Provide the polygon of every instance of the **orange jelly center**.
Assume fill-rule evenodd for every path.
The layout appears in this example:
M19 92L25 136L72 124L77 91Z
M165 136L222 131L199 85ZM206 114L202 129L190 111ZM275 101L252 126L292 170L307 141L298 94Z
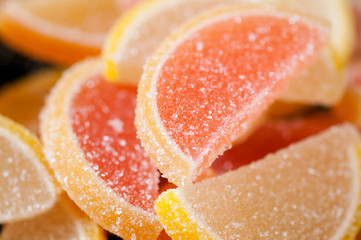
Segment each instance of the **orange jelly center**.
M291 18L270 16L262 16L255 14L236 17L221 18L191 33L176 46L163 65L158 77L158 81L156 86L157 94L156 100L160 117L167 133L186 155L190 156L196 161L201 161L203 152L212 151L223 141L224 143L219 153L236 137L241 134L242 130L270 104L293 77L310 58L316 49L320 47L323 40L320 31L302 22L296 17Z
M72 122L72 127L85 158L99 177L105 181L106 185L116 192L119 196L128 202L145 210L153 212L154 200L156 199L158 190L158 180L159 174L155 166L151 163L150 159L141 146L140 141L137 137L134 123L136 98L136 88L123 87L104 81L101 76L96 76L84 82L80 87L72 100L70 114Z

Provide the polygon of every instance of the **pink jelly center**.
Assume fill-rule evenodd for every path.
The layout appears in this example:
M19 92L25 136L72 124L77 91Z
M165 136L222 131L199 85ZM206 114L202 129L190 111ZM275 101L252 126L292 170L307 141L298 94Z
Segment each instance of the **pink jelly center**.
M220 19L187 36L168 57L159 74L157 85L157 105L162 122L169 136L180 148L184 152L198 162L206 150L222 152L227 145L231 143L231 138L241 134L244 124L251 122L257 116L277 97L280 92L292 78L314 54L315 50L320 48L325 34L303 22L299 21L297 17L289 18L252 15Z
M140 207L145 210L153 212L153 203L157 196L158 188L158 172L141 146L140 141L136 135L136 129L134 124L136 95L136 88L128 88L119 86L105 81L98 75L84 82L72 100L70 113L73 130L77 138L78 143L84 154L85 158L99 177L105 181L106 185L116 192L119 196L134 205Z

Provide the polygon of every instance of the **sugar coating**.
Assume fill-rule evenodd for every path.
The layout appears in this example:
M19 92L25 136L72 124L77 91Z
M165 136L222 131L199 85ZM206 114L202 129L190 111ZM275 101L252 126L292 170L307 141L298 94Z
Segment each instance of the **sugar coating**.
M54 206L54 207L44 214L28 220L12 223L5 226L0 237L1 240L11 240L15 239L22 240L37 240L66 239L72 240L79 239L85 239L85 233L86 221L75 214L77 212L70 212L59 200ZM97 225L93 222L91 223L88 230L95 232ZM91 229L92 226L95 229Z
M196 14L204 10L205 6L209 7L221 4L222 2L218 0L199 0L195 1L191 0L184 0L180 1L176 0L167 0L159 2L150 6L146 7L146 12L142 11L140 16L133 19L131 19L131 23L127 22L124 35L119 42L119 51L121 54L114 53L113 60L117 65L118 70L121 81L138 83L139 80L143 71L143 65L166 36L176 29L179 25ZM231 0L230 2L235 2L235 0Z
M0 222L6 222L30 218L47 210L53 205L56 195L52 183L48 183L45 181L51 181L47 171L31 148L18 140L5 130L0 128L0 183Z
M191 214L190 218L194 219L209 232L213 233L220 239L331 239L339 229L337 239L341 238L353 221L359 202L360 187L358 182L360 177L358 170L360 165L355 146L360 140L357 130L349 125L341 125L289 147L274 154L269 155L262 160L215 178L181 188L177 190Z
M134 195L125 200L122 195L129 189L115 186L123 192L119 193L112 189L112 182L104 180L104 176L100 176L101 173L113 173L121 169L112 167L110 172L106 167L118 159L113 157L114 150L105 150L104 143L108 136L112 138L115 134L130 133L127 129L129 122L119 116L110 116L105 114L112 104L119 105L119 103L111 101L98 111L91 111L93 101L99 100L104 105L109 100L115 100L118 96L117 91L120 86L105 82L104 86L96 80L101 74L101 62L97 59L89 59L74 66L65 72L51 93L41 116L41 131L45 155L55 173L56 178L61 184L63 188L79 207L97 223L105 229L125 239L155 239L162 228L154 212L146 210L148 202L136 204L129 202ZM80 92L91 93L84 97L85 101L79 100L76 105L81 106L83 102L87 106L79 111L90 111L89 119L81 114L75 119L88 121L82 121L83 125L79 124L79 130L86 132L89 131L89 136L103 129L105 133L101 133L93 138L99 140L94 147L100 152L86 156L87 148L83 149L81 144L87 144L87 141L79 141L73 127L74 120L71 115L74 101L74 93L77 98ZM147 183L143 182L154 177L158 182L158 172L155 177L150 170L146 179L140 179L142 188L134 189L139 195L148 189L145 185L152 185L153 181ZM115 176L112 180L132 179L138 181L137 177L141 175L125 167L126 173L122 176ZM126 101L125 105L113 112L120 112L129 113L128 107L132 107L131 101ZM135 151L135 145L130 145L131 141L127 141L126 144L136 157L139 152ZM110 157L108 164L104 164L101 152ZM96 157L97 153L99 158L91 162L87 161L91 155ZM116 140L114 147L125 150ZM123 131L119 131L120 122L124 122ZM88 102L90 96L100 97ZM126 158L122 164L119 160L119 167L126 164ZM146 200L148 195L143 195L138 197ZM102 114L104 118L102 124L99 118ZM91 94L95 85L98 90ZM91 125L91 119L98 120ZM130 162L128 166L134 166L134 162ZM137 169L146 171L142 166ZM114 122L116 127L118 131L114 131ZM96 95L101 92L102 97ZM134 87L130 92L135 92ZM129 140L124 137L119 139ZM98 108L99 104L94 104Z
M78 231L76 222L68 212L67 212L57 204L55 207L45 214L29 220L13 223L5 226L0 238L2 240L6 240L17 239L21 240L30 239L69 239L79 239L82 234Z
M97 175L105 181L107 185L126 201L147 211L154 212L153 203L157 196L159 174L156 168L151 162L148 156L144 151L140 144L140 140L136 137L136 130L134 125L136 92L136 88L131 88L123 87L107 82L100 76L95 76L85 81L74 96L72 100L70 112L72 123L72 128L85 158Z
M284 148L291 144L318 133L334 125L341 123L341 121L334 116L328 113L317 113L307 116L297 117L290 119L267 120L263 123L244 141L235 145L229 150L215 160L211 167L218 175L239 168L239 167L261 159L270 153L273 153L280 149Z
M139 81L143 71L143 67L147 60L166 37L184 22L199 14L203 11L213 8L229 4L257 4L274 3L274 0L196 0L161 0L153 3L147 2L137 8L131 9L128 14L115 26L118 27L123 22L124 32L117 42L118 48L111 57L112 61L117 65L118 76L118 80L136 85Z
M157 110L167 133L180 149L194 161L200 164L209 157L220 153L237 137L241 134L245 127L259 115L276 97L303 65L312 58L325 40L325 33L317 26L312 26L296 16L269 15L253 13L244 15L235 13L234 16L224 16L191 32L179 43L173 43L176 45L161 66L157 79L156 92Z
M333 106L338 103L344 94L347 83L345 73L343 70L339 70L332 52L329 48L324 48L321 54L321 56L299 75L296 80L291 82L287 89L282 94L279 99L287 102L306 103L312 105Z

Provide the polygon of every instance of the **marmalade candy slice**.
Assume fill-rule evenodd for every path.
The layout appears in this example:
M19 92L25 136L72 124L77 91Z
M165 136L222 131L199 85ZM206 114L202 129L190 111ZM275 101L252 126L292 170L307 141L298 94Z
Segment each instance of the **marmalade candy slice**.
M162 228L154 210L154 201L158 195L158 189L159 173L141 146L136 134L134 122L136 95L136 89L132 87L125 87L106 82L101 75L100 64L98 60L88 60L75 66L66 72L51 93L41 119L41 133L47 158L63 188L79 207L101 226L111 232L125 239L155 239Z
M59 191L52 172L45 159L40 142L36 137L23 127L9 119L0 115L0 223L8 223L31 218L39 215L49 210L54 204L57 198L57 194Z
M360 137L357 129L349 124L345 124L333 127L317 135L290 146L249 165L227 173L218 177L205 180L201 182L166 191L157 200L155 205L157 213L167 233L174 239L314 239L353 239L361 223L360 218L361 182Z
M233 6L215 10L201 16L186 24L167 39L149 60L139 85L136 114L136 126L143 145L159 169L169 180L177 185L183 185L191 182L237 139L245 133L250 124L266 110L288 85L317 55L327 41L328 31L322 24L300 16L258 6Z

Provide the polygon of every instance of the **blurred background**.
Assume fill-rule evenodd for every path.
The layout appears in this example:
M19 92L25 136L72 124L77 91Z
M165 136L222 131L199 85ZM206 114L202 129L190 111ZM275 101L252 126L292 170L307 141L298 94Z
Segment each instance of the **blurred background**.
M18 78L27 74L28 73L33 72L46 67L50 64L43 63L29 58L21 54L16 52L12 49L6 46L0 41L0 86L2 86L6 83L13 81Z

